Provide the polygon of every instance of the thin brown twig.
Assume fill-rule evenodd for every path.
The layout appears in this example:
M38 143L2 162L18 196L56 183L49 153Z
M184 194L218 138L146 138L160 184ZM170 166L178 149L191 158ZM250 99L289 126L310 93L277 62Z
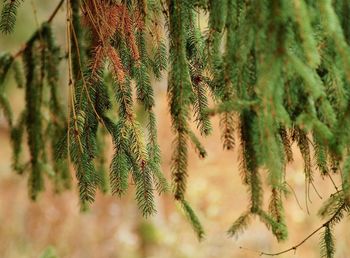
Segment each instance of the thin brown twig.
M328 171L327 174L333 185L336 191L338 192L339 190L332 177L330 173Z
M64 2L64 0L60 0L59 4L57 5L53 12L50 16L47 21L47 23L51 23L54 18L63 4Z
M313 181L311 181L311 185L313 186L315 192L320 199L323 199L321 195L318 191Z
M289 248L278 252L272 253L256 251L254 250L242 247L239 248L242 249L247 250L258 253L262 256L277 256L292 251L296 252L297 248L299 247L323 228L329 226L333 221L339 214L344 208L346 204L344 203L343 203L334 214L330 219L325 222L311 233L307 236L301 241L297 244Z
M300 242L297 244L285 250L279 252L273 253L262 252L261 251L260 256L266 255L267 256L276 256L292 251L296 252L297 248L303 244L314 235L324 227L327 225L328 225L328 223L324 223L316 229Z
M68 82L70 101L70 108L72 109L74 125L74 129L77 134L76 135L79 145L81 154L82 152L83 154L83 149L80 137L79 132L77 121L78 118L76 113L75 106L75 100L74 92L72 88L74 84L74 79L72 75L72 59L71 32L71 22L70 24L71 16L71 12L70 6L68 0L67 0L67 4L66 17L67 21L66 26L66 43L68 54ZM68 135L68 152L69 150L69 142L70 132L69 119L68 121L67 133ZM70 113L71 109L70 111L69 109L69 115Z
M81 76L83 83L84 88L86 92L88 100L90 103L100 123L101 122L105 128L106 126L103 120L98 113L91 99L86 82L84 76L82 69L82 65L81 60L80 51L77 37L76 32L71 20L70 21L71 25L70 26L72 33L75 46L76 49L79 62L79 68Z
M298 205L301 210L303 210L303 209L300 203L296 193L295 191L290 184L286 181L285 182L285 183L290 189L293 194Z

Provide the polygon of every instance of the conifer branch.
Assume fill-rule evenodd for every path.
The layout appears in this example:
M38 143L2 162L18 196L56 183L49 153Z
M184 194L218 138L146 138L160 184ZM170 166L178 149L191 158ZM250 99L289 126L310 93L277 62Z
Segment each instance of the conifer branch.
M228 232L229 236L235 236L247 227L252 217L257 217L279 240L285 240L288 234L284 214L284 198L288 185L285 180L286 165L293 160L292 144L296 143L304 160L305 196L307 212L311 187L321 199L313 178L328 176L337 192L328 198L319 211L319 216L331 218L295 246L278 253L259 253L272 256L295 250L324 227L320 245L322 257L332 257L334 253L333 227L350 211L350 169L349 146L350 140L349 77L350 30L348 25L350 5L347 0L321 0L317 2L302 0L287 1L273 0L250 1L238 0L139 0L135 1L67 0L66 27L66 47L68 67L68 115L59 101L59 63L63 60L50 25L65 1L60 0L50 16L15 54L0 54L0 108L10 129L13 153L12 168L20 174L30 170L29 183L30 196L35 199L44 186L46 177L54 183L57 192L71 187L68 162L72 161L78 180L79 194L83 210L93 201L97 190L106 192L110 184L112 194L120 197L126 193L132 179L138 206L144 216L149 216L156 211L154 192L164 193L169 187L160 165L161 157L157 134L153 80L161 78L169 60L169 70L167 94L174 138L171 172L174 198L179 202L198 237L203 238L204 230L196 214L185 198L188 186L188 148L191 143L201 158L206 156L205 147L190 124L194 121L201 136L207 136L212 131L210 116L219 116L224 149L233 149L236 142L240 143L239 161L243 184L247 187L249 198L247 210L233 223ZM13 76L18 87L24 88L26 109L15 122L10 99L5 88L8 76ZM5 0L1 16L0 29L6 33L13 29L20 0ZM106 137L112 137L114 152L107 175L103 146ZM263 210L264 183L266 178L271 196L267 211ZM24 134L28 136L29 162L21 156ZM142 106L147 125L140 122L135 105ZM341 179L341 189L334 183L333 174ZM208 20L199 21L203 11L208 15ZM198 23L207 22L205 31ZM163 25L167 28L166 41Z
M259 252L260 254L260 256L276 256L293 251L296 252L297 248L298 248L302 245L313 236L317 233L324 228L329 228L334 222L338 218L339 214L343 212L344 208L346 208L346 204L344 202L337 210L330 219L323 223L323 224L313 231L301 241L297 244L285 250L274 253L263 252Z
M3 8L1 12L0 23L0 29L2 33L7 34L12 32L14 28L16 22L17 10L19 6L23 0L5 0L4 3Z
M60 0L60 1L52 13L46 21L45 23L51 23L56 16L59 10L62 6L65 0ZM21 55L22 55L26 48L27 48L27 44L24 45L24 46L20 48L17 52L12 55L14 59L15 59ZM39 29L33 33L33 35L37 34L37 33L40 28Z

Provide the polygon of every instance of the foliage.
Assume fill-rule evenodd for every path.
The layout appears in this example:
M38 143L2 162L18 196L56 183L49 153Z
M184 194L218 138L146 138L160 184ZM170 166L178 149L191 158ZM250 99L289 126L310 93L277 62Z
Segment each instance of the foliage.
M227 150L239 148L242 179L250 196L250 201L246 211L235 221L227 232L233 237L247 227L252 217L256 215L279 240L287 240L288 232L284 215L284 199L287 192L285 178L286 164L293 161L292 143L297 145L303 157L306 191L308 195L318 171L322 177L332 174L342 176L342 189L328 199L320 210L320 215L330 218L323 226L324 230L321 246L323 257L334 257L333 227L349 212L350 198L349 172L350 118L349 113L350 57L349 0L294 1L278 0L244 1L246 0L170 0L166 2L153 0L109 1L97 0L70 0L67 12L67 25L69 80L68 113L63 109L58 96L59 69L54 65L62 60L60 47L56 45L51 28L51 19L40 27L17 55L6 53L0 57L0 106L10 126L14 153L13 168L20 173L30 171L29 185L30 195L34 200L44 188L44 173L53 178L58 190L71 187L68 164L71 160L75 168L82 208L86 208L93 201L97 190L107 191L110 187L112 194L121 196L127 192L130 177L135 185L137 203L144 216L155 213L154 189L160 193L167 192L168 185L160 166L160 151L157 139L156 119L153 109L155 104L152 80L161 78L168 64L168 98L174 136L172 163L172 186L174 197L181 205L199 238L203 237L204 231L197 216L186 199L188 154L189 144L193 146L202 159L207 155L205 149L190 125L193 119L201 136L205 137L212 132L210 116L219 115L223 146ZM4 86L4 80L10 70L14 72L17 85L25 88L26 108L15 123ZM19 1L5 1L1 18L0 27L4 34L12 31ZM112 137L115 152L107 176L103 148L104 138ZM23 162L20 155L23 132L26 131L31 156L29 162ZM147 116L147 126L143 126L137 119L134 107L141 104ZM265 173L271 197L266 211L263 202ZM200 17L209 17L204 31L200 26ZM23 56L24 80L17 56ZM163 33L163 26L167 29L168 45Z
M0 31L7 34L7 33L11 33L14 29L16 18L17 10L23 0L4 0L3 9L2 7L0 22Z

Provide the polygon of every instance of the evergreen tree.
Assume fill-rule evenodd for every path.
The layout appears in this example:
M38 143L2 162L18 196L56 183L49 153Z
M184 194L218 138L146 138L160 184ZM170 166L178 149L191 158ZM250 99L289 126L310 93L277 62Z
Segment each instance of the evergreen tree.
M72 163L77 177L81 207L85 210L94 199L96 191L109 192L120 197L127 192L130 177L135 185L135 197L143 216L155 213L154 192L163 193L169 191L168 183L161 170L161 156L157 138L154 92L152 81L160 79L168 71L168 98L174 136L171 172L173 198L179 202L200 240L204 235L204 230L196 214L186 199L188 155L188 149L191 144L202 159L206 156L205 147L190 126L192 119L196 122L199 133L203 138L212 132L210 116L220 116L223 149L239 149L242 180L251 198L247 210L229 227L228 234L233 237L249 226L252 217L257 216L279 240L287 240L288 234L285 218L284 198L288 191L285 179L286 165L293 160L292 143L297 145L304 161L306 197L317 176L340 176L342 187L326 200L318 213L327 220L307 238L322 230L321 250L323 257L333 257L335 253L333 231L334 227L350 210L350 101L350 2L346 0L261 0L257 1L239 0L68 0L66 13L68 56L63 58L62 48L56 43L51 24L57 12L65 2L61 0L52 14L16 54L2 53L0 57L0 107L10 127L13 150L13 169L21 174L29 173L29 195L34 201L45 187L45 174L53 181L58 191L71 188L70 163ZM24 88L26 107L15 122L4 82L11 71L19 88ZM6 35L14 30L17 10L21 4L21 0L5 0L1 11L0 30ZM68 62L68 113L64 108L59 95L59 62ZM113 139L114 155L110 164L106 164L103 146L107 138ZM134 109L137 104L141 105L147 117L146 129L138 120ZM28 134L29 161L24 161L21 155L24 131ZM263 193L270 191L270 201L267 210L263 204ZM263 187L263 171L267 172L268 190ZM198 19L207 18L206 29L200 28ZM279 253L264 255L275 255L294 250L303 242Z

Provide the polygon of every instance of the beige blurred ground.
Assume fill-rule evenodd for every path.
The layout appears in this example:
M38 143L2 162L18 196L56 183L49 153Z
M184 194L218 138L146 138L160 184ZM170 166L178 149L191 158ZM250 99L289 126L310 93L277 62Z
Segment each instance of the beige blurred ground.
M201 161L191 148L190 154L188 188L187 197L198 213L206 229L206 237L202 242L198 242L185 218L169 195L157 199L158 214L147 220L142 219L134 201L134 189L130 189L127 196L120 200L115 197L98 195L96 201L88 213L80 214L76 189L55 196L49 185L36 203L31 202L27 195L27 176L20 176L11 171L11 153L8 129L0 113L0 258L38 258L50 245L60 258L199 258L208 258L259 257L259 252L251 251L278 251L292 246L323 223L317 216L317 209L322 201L328 197L333 190L329 180L324 181L317 177L315 184L323 199L319 199L315 193L311 191L312 203L309 204L310 214L306 213L304 189L303 165L297 150L295 162L287 168L287 181L293 188L302 206L301 210L292 194L285 202L288 227L290 231L288 240L284 243L278 243L258 220L254 220L247 230L236 239L228 238L226 232L231 224L248 206L248 196L239 176L237 157L237 150L233 152L222 151L217 119L213 119L214 133L203 142L208 152L208 157ZM170 122L164 84L156 84L157 90L156 113L158 121L159 139L162 151L162 167L166 175L170 179L171 144L173 136L170 129ZM25 7L21 9L17 32L9 37L0 36L0 52L4 50L13 50L27 39L35 25L32 13L31 1L27 1ZM350 225L347 217L336 228L336 258L350 258ZM319 235L316 235L294 252L285 254L279 257L319 257ZM43 1L32 1L37 7L39 22L47 17L46 8L51 9L54 4ZM21 108L23 95L17 90L10 90L11 100L17 110ZM55 28L59 31L63 29L63 25L57 24ZM113 154L109 152L108 160ZM8 88L15 87L10 84ZM44 2L44 6L38 5Z

